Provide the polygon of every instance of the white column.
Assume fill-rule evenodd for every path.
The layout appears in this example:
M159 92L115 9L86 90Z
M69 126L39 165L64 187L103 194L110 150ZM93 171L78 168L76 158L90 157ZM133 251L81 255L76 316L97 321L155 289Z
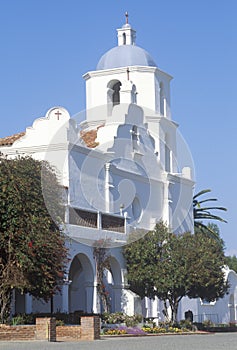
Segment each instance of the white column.
M85 285L86 299L86 312L91 313L95 312L94 309L94 298L93 300L94 294L94 283L89 282Z
M31 295L27 293L25 296L25 310L26 314L28 314L32 313L32 297Z
M97 229L100 230L101 228L101 214L98 210L97 215Z
M125 236L128 232L127 231L127 218L128 214L126 211L124 214L124 230Z
M109 213L110 211L110 190L109 175L110 163L106 163L105 166L105 212Z
M115 312L121 312L123 308L122 302L123 286L124 285L113 285L112 289L113 291L114 304Z
M170 148L170 173L173 173L174 172L173 165L173 152Z
M167 117L167 102L165 97L163 98L164 112L164 117Z
M93 313L99 313L100 311L100 305L98 296L97 287L97 281L94 281L93 288Z
M131 81L129 80L127 80L122 82L122 85L120 89L120 104L131 104L133 102L132 95L133 94L132 89L133 86Z
M164 196L163 201L163 221L167 223L168 227L170 225L169 208L169 183L166 179L164 183L164 187L163 196Z
M64 284L62 288L62 312L68 313L69 311L69 284Z

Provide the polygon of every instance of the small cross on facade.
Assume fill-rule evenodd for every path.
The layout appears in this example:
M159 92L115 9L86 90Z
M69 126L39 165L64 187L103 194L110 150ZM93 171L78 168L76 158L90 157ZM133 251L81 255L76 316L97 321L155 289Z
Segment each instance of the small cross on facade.
M59 120L59 116L63 114L60 112L59 111L59 110L54 114L57 115L57 120Z

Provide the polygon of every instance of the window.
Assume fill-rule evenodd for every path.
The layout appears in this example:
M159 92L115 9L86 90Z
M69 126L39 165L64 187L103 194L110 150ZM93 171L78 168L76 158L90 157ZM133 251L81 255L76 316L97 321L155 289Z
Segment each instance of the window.
M117 80L113 80L109 82L107 86L108 87L107 94L108 111L108 115L110 115L112 114L112 110L114 106L120 104L120 92L121 82Z
M123 33L123 45L126 45L126 35L127 34Z
M113 92L112 99L113 106L119 104L120 102L120 88L121 84L122 83L118 82L117 83L116 82L112 88Z

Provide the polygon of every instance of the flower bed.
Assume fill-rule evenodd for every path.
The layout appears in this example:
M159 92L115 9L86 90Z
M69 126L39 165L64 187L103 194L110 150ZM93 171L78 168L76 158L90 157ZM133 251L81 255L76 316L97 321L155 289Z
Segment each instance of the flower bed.
M152 334L172 333L178 333L189 332L189 330L185 328L171 327L171 326L167 328L163 327L159 327L157 326L153 327L147 326L146 325L142 327L142 329L145 333Z
M185 328L171 327L171 326L166 328L164 327L159 327L157 326L153 327L145 325L141 328L137 327L131 327L121 326L108 328L104 328L103 330L103 334L106 335L126 335L124 334L133 335L138 335L157 334L174 333L179 334L189 332L191 331Z

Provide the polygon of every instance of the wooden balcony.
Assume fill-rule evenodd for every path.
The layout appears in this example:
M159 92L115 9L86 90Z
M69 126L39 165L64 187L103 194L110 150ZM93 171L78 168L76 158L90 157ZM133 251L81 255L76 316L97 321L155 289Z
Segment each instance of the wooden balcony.
M115 215L104 213L81 209L69 207L69 225L75 225L85 227L93 228L97 229L122 233L126 233L126 218L119 215Z

